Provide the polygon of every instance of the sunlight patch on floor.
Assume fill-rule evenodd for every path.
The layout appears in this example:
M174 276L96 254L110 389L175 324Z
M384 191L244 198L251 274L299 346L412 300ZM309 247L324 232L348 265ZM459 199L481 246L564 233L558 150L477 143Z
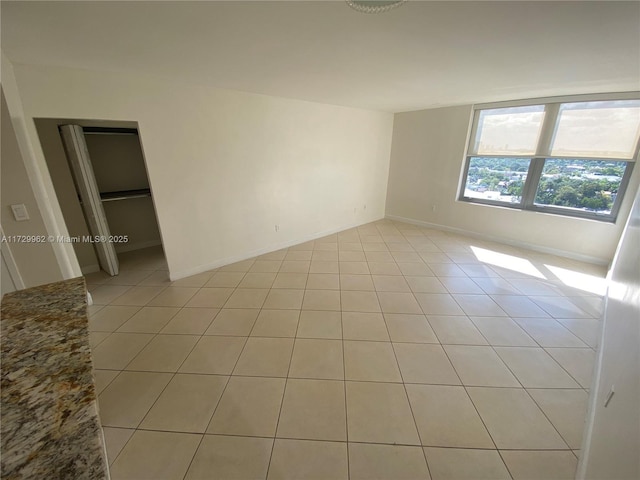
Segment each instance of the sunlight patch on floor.
M482 262L528 275L538 278L547 279L529 260L511 255L504 254L478 247L472 246L470 247L478 260Z
M604 295L606 292L606 279L599 277L551 265L545 265L545 267L549 269L555 276L567 286L598 295Z

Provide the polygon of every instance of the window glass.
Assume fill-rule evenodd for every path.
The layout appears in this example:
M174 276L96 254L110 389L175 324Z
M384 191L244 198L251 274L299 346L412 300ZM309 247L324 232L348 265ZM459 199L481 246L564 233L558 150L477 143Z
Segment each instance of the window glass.
M511 158L471 157L464 192L465 197L519 204L522 197L522 189L529 167L530 159Z
M627 163L623 161L558 159L546 159L544 165L535 198L535 205L560 207L602 214L609 214L617 197Z
M481 155L531 155L535 154L544 115L544 104L531 106L482 110L479 115L474 148L474 153Z
M567 103L561 105L551 149L551 155L569 157L574 156L583 157L631 159L634 155L640 132L640 100L620 101Z
M625 94L605 100L584 101L585 96L577 97L575 102L556 100L545 104L479 109L475 111L466 159L465 174L459 193L459 200L527 210L543 210L548 213L615 222L640 143L640 99Z

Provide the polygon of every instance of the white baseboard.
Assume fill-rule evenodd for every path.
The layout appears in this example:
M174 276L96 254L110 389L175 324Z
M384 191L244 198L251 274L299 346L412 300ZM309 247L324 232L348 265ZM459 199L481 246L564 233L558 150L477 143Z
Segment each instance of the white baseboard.
M100 271L100 266L97 264L92 264L85 266L81 266L81 271L83 276L88 274L93 273Z
M127 243L117 244L116 249L116 253L123 253L136 250L147 248L155 246L162 245L162 243L160 239L156 240L153 240L145 242L131 243Z
M386 215L385 218L388 219L425 227L451 232L483 240L491 241L543 253L550 254L596 265L608 266L611 262L606 259L581 254L574 252L552 248L520 241L513 240L498 236L483 234L459 228L422 221L394 215Z
M173 281L201 273L230 264L238 262L300 244L357 227L383 219L385 217L379 217L355 224L345 225L337 228L319 232L300 238L290 241L277 244L273 244L268 247L255 250L239 255L225 258L211 263L188 269L175 272L170 272L170 280Z

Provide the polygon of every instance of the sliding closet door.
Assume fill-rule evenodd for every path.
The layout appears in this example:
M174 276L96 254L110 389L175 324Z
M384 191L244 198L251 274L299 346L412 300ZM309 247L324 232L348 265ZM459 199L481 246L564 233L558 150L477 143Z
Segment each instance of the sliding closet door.
M106 272L113 276L118 274L119 268L118 260L113 243L109 242L110 234L100 195L85 141L82 127L75 125L65 125L61 127L61 132L66 151L70 163L75 184L81 200L83 209L91 235L98 240L94 244L100 265Z

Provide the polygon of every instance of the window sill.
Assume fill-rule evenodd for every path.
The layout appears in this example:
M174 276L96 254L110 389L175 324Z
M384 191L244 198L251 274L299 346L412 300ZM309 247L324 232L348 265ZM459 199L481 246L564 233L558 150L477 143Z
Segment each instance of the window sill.
M456 200L459 202L487 207L494 207L531 213L542 214L565 217L580 220L584 220L593 221L601 223L607 223L616 224L616 217L608 214L599 214L583 211L566 210L561 208L556 208L549 206L540 206L534 205L530 207L524 207L520 204L511 204L504 202L481 200L467 197L463 197Z

